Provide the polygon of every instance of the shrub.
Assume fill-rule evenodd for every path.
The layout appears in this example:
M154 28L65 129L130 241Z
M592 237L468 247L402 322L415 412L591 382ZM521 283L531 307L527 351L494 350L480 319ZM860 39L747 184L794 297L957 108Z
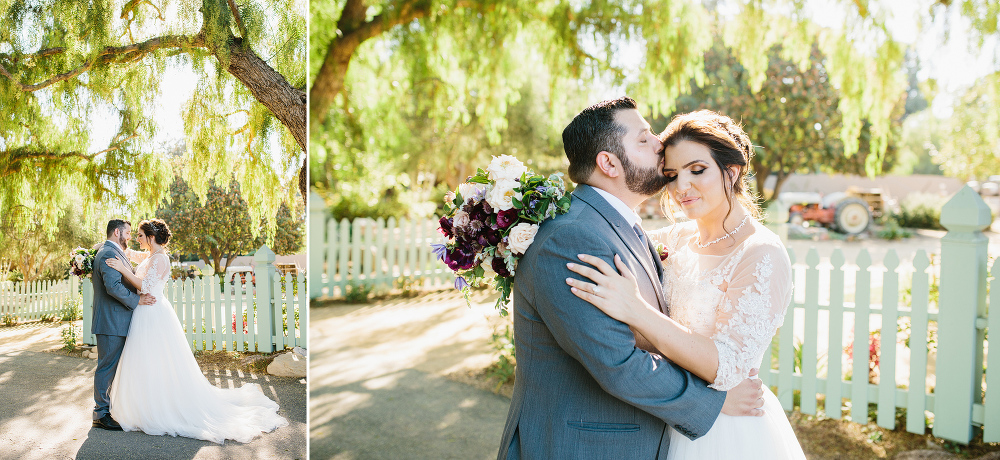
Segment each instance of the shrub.
M940 214L943 206L949 198L930 193L914 193L909 195L900 202L901 208L898 218L899 225L903 227L941 230L945 230L940 224Z
M69 324L63 328L61 332L62 340L64 344L62 348L69 351L75 349L80 334L79 333L77 327L73 324Z
M494 332L491 337L490 341L493 347L498 353L498 360L490 366L487 371L490 376L498 377L497 390L504 384L513 380L514 378L516 366L516 355L514 343L513 332L508 324L502 333Z
M82 319L82 299L70 299L63 303L63 307L60 311L61 321L73 321Z
M13 315L9 314L4 314L2 317L2 321L4 325L9 327L17 325L19 321L17 317Z
M352 280L347 286L345 292L345 299L350 303L363 303L367 302L373 289L373 285L360 284Z
M877 233L878 238L888 240L894 240L908 238L912 236L912 233L902 228L899 223L897 215L889 215L884 218L884 222L882 228Z

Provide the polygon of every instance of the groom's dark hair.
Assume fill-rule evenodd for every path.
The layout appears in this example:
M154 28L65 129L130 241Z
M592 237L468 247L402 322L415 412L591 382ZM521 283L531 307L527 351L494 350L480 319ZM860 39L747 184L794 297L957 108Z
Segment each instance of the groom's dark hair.
M131 226L131 224L128 220L118 219L113 219L108 222L106 232L106 236L111 237L115 230L120 229L124 229L125 225Z
M632 99L626 96L617 99L603 101L585 109L577 115L563 131L562 136L566 155L569 161L569 178L576 183L585 183L595 169L597 155L602 151L610 152L621 158L625 152L621 140L627 133L626 129L615 121L615 114L621 110L637 109L637 103Z

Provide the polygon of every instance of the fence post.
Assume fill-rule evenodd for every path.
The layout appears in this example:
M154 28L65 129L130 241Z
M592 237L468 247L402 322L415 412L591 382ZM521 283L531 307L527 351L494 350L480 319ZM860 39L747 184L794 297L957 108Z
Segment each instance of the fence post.
M321 296L322 290L323 259L326 252L326 211L324 199L312 191L309 198L309 221L308 238L309 246L308 276L312 277L309 283L309 298L316 298ZM328 277L333 275L332 269ZM329 295L334 294L330 291Z
M972 410L981 386L983 330L976 330L976 318L985 314L986 271L988 240L981 231L991 223L991 212L983 200L970 187L965 186L942 207L940 223L949 231L941 240L941 262L940 299L938 321L938 347L936 368L934 436L966 444L972 439Z
M274 351L273 336L273 320L274 316L273 305L280 305L280 301L272 302L275 294L280 295L280 291L274 294L272 285L274 278L273 274L275 269L273 265L276 259L274 252L269 249L267 245L263 245L254 255L255 266L254 270L256 281L256 304L257 328L255 337L258 352L270 353ZM248 313L248 324L250 315Z
M96 338L92 332L93 308L93 298L94 300L92 279L88 278L82 281L82 335L81 340L84 344L91 345L96 345Z

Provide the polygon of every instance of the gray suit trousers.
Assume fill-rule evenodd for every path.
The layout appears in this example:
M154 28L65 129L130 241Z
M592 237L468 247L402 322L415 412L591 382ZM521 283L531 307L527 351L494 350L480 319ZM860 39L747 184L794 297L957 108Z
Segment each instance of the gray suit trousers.
M96 334L99 357L95 373L94 388L95 407L92 419L96 420L110 413L110 405L109 390L115 375L118 363L126 341L126 337L120 336Z

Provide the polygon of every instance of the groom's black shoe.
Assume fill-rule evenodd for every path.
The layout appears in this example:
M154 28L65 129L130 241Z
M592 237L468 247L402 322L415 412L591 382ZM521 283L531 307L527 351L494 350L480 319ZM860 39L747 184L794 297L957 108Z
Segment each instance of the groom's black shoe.
M117 431L122 431L122 427L112 418L110 414L107 414L99 419L93 421L93 427L101 428L106 430Z

